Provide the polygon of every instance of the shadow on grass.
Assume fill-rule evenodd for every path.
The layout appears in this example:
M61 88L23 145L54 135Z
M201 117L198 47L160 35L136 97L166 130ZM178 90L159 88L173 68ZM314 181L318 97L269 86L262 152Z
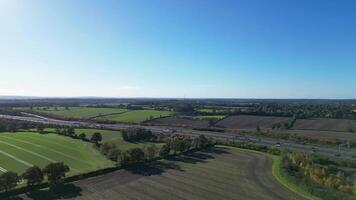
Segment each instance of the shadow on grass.
M73 198L81 196L82 189L79 187L73 184L67 184L60 186L55 189L51 190L45 189L47 190L35 190L25 194L27 198L24 199L43 200L55 200L60 199ZM20 200L23 198L18 197L13 197L12 199L10 198L7 200Z
M183 171L180 167L180 166L174 163L170 162L155 161L155 162L133 166L126 169L126 171L128 171L132 173L132 174L136 174L144 176L160 175L167 170L174 170Z

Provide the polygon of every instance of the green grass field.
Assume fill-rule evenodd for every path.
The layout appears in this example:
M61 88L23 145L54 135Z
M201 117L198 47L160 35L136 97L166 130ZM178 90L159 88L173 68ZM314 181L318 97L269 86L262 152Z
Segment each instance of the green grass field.
M96 117L102 115L104 115L116 113L122 113L127 111L129 111L125 109L111 108L100 108L80 107L70 107L67 111L65 108L61 107L57 107L57 110L55 110L55 107L49 107L48 110L43 110L43 108L34 108L33 111L52 115L67 118L71 118L86 119ZM27 108L28 112L29 108Z
M121 114L109 115L96 118L97 119L114 121L121 122L134 123L138 123L146 121L152 119L162 117L170 116L174 113L167 111L147 110L132 110L134 111L125 112Z
M100 152L95 149L91 143L85 142L54 134L42 134L30 132L17 132L15 133L0 133L0 165L2 173L6 171L14 171L18 173L22 173L29 167L35 165L42 167L52 162L57 162L61 161L70 166L71 170L70 175L88 172L99 169L114 166L114 163L105 158Z
M88 139L89 138L90 138L92 134L96 132L100 132L101 133L103 137L103 141L101 142L111 142L116 144L120 150L124 151L133 148L141 148L151 144L154 144L158 146L156 147L162 147L163 145L163 143L159 143L143 142L135 143L127 142L122 139L122 135L120 131L101 130L99 129L76 129L75 131L78 136L81 133L85 133Z

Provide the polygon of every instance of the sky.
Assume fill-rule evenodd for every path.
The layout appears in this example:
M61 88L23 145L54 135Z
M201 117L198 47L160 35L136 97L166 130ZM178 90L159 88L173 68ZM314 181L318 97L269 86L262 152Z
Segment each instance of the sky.
M82 97L86 96L107 97L162 97L185 98L350 98L356 98L356 1L350 0L164 0L0 0L0 95L8 95L54 97Z

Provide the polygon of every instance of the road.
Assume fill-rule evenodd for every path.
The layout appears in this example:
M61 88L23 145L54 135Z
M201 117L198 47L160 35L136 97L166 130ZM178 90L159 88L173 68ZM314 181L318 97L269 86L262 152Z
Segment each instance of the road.
M164 134L172 134L172 130L176 130L174 134L186 135L195 137L201 135L202 135L216 139L232 141L241 141L254 143L258 145L269 146L278 146L278 148L284 148L292 150L305 152L316 153L327 156L332 157L339 157L354 160L356 161L356 154L351 152L344 151L340 151L336 149L323 147L314 147L310 145L304 145L295 143L290 141L271 138L263 138L251 136L242 136L237 134L205 131L200 131L184 129L179 129L175 127L155 126L132 125L126 124L105 124L88 122L78 121L70 121L54 119L36 115L27 113L22 114L27 116L22 116L0 115L0 118L33 122L38 123L54 125L69 126L78 127L99 128L117 130L121 130L132 127L141 128L145 128L151 130L152 132Z

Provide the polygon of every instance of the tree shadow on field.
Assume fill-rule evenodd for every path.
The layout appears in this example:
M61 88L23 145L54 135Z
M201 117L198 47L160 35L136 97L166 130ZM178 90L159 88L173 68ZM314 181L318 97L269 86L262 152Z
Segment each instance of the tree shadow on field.
M214 159L214 156L208 154L196 152L192 153L191 153L184 155L168 158L169 161L180 162L188 163L192 164L205 163L207 159Z
M133 166L126 169L128 171L132 173L132 174L136 174L144 176L160 175L167 170L174 170L183 171L180 167L180 166L174 163L170 162L154 161L156 162L149 163L145 163L138 165Z
M26 194L28 198L35 200L52 200L61 199L72 198L76 197L81 196L81 191L83 190L79 187L73 184L67 184L60 186L55 189L51 190L45 189L47 190L38 190L32 191Z
M200 151L205 153L220 154L218 155L223 154L230 154L232 153L228 151L229 149L230 148L220 147L216 147L208 149L207 149Z

